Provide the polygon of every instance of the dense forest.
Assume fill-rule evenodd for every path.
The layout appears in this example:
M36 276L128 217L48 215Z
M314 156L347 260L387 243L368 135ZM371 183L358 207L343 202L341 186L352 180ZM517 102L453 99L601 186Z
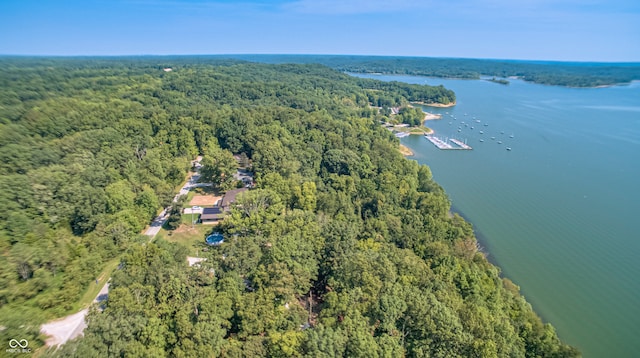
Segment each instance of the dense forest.
M514 76L530 82L551 85L574 87L591 87L622 84L635 80L640 80L640 63L601 63L577 62L534 61L446 58L411 57L360 56L299 55L234 55L235 58L268 63L316 63L323 64L343 72L392 74L467 79L480 79L482 75L505 78Z
M43 344L39 323L78 310L77 302L108 260L119 259L104 310L91 309L84 337L44 354L54 356L211 357L335 357L574 357L579 352L560 342L551 324L544 324L519 292L479 250L471 225L450 211L450 202L442 188L433 180L428 167L403 158L397 150L398 140L379 124L387 120L374 106L404 106L410 101L449 103L455 101L454 93L444 88L381 82L354 78L320 65L271 65L205 58L26 58L0 57L0 256L0 337L4 342L14 338L27 339L34 349ZM247 156L256 179L256 187L239 197L231 212L218 229L226 236L225 243L200 254L208 259L197 266L187 266L187 247L159 239L152 242L139 234L160 209L169 205L194 156L216 157Z

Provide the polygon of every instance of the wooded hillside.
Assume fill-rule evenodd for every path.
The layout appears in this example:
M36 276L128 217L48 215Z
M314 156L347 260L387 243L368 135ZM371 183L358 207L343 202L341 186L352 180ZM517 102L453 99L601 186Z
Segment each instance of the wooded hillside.
M106 261L122 255L121 268L114 273L105 311L91 311L84 337L46 354L55 356L220 357L263 356L286 357L406 357L572 357L578 352L560 342L551 325L542 323L514 285L480 253L470 224L457 215L449 215L450 201L427 167L403 158L397 150L398 140L379 124L386 119L371 105L380 100L397 106L414 100L426 102L456 101L453 92L440 88L356 79L319 65L273 65L183 59L174 63L151 59L28 59L0 58L0 281L0 336L5 341L18 336L38 345L38 323L70 312ZM219 153L245 154L250 159L258 187L241 196L219 230L225 235L225 243L201 254L208 259L199 266L187 267L185 247L161 240L143 246L139 233L160 208L167 206L196 154Z

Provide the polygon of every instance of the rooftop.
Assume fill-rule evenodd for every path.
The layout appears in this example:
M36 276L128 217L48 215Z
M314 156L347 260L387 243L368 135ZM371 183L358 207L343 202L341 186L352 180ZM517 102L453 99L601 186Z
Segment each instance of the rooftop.
M239 194L248 190L247 188L238 188L240 189L235 189L227 191L224 196L222 200L221 206L226 209L231 204L236 201L236 196Z
M220 207L215 206L217 207L204 208L201 215L200 219L203 220L214 220L222 218L223 214L223 212Z

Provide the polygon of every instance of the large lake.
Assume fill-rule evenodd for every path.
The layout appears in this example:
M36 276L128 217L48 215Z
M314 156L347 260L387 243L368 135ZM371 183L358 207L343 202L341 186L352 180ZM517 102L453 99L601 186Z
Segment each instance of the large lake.
M606 88L580 89L538 85L513 79L508 86L481 80L451 80L409 76L357 75L381 80L446 86L456 92L457 106L449 108L424 108L430 112L443 114L442 120L426 122L439 136L461 138L473 147L472 151L442 151L419 135L400 140L415 152L414 159L431 167L434 177L448 192L454 208L472 223L491 261L500 266L505 276L513 280L544 321L552 323L562 340L579 348L586 357L640 357L640 183L640 83Z

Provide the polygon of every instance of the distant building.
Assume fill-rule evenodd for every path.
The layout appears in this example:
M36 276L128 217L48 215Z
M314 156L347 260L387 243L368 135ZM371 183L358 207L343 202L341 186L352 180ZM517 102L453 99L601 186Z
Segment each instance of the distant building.
M172 68L163 68L163 71L166 72L171 72L172 70Z

